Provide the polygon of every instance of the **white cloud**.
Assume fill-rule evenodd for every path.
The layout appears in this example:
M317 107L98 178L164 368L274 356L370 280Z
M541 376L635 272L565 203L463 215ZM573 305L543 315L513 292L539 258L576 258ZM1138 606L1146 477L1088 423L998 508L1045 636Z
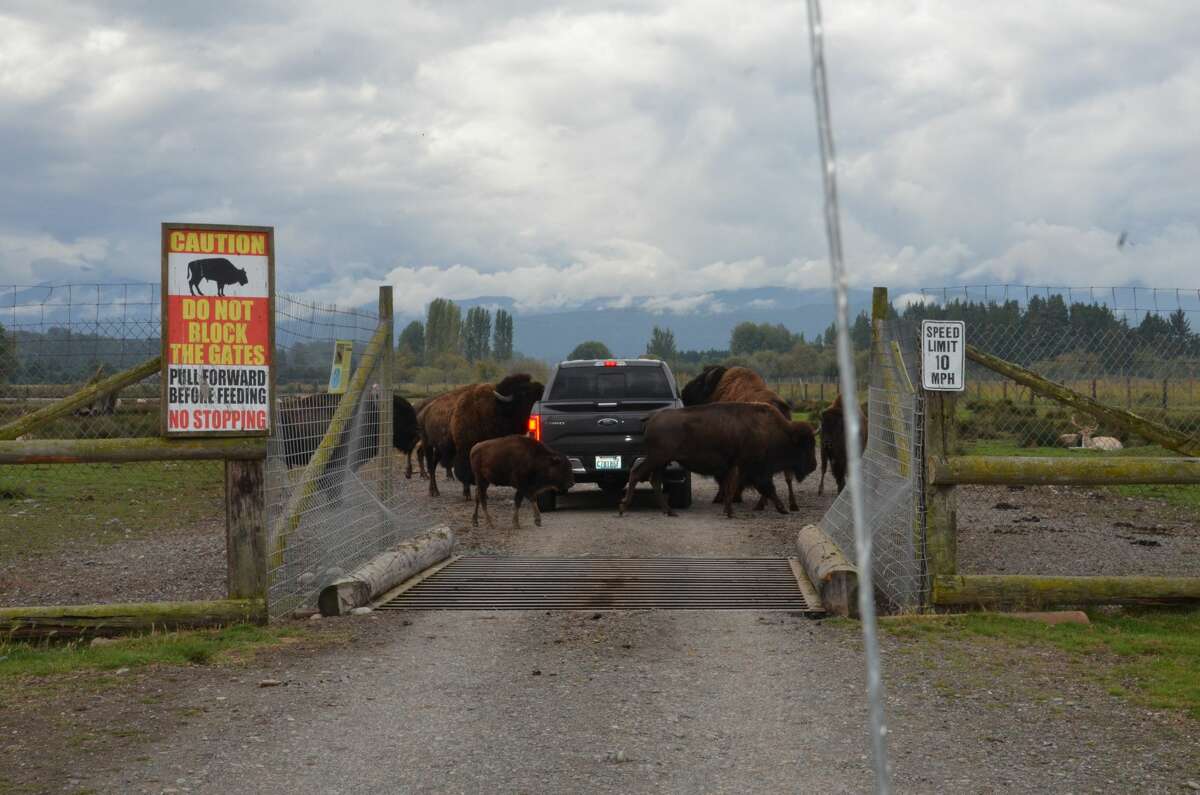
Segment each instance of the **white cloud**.
M416 312L433 297L513 296L521 307L548 309L595 299L657 311L716 311L706 294L743 287L820 287L828 284L802 3L699 0L581 3L275 3L213 12L165 3L125 11L83 0L72 4L16 3L0 15L0 167L7 185L1 197L0 281L84 278L85 271L152 281L156 276L158 223L181 220L275 224L281 287L332 303L371 303L379 282L396 283L398 308ZM1200 51L1194 45L1194 8L1185 0L1153 5L1069 0L1031 12L1019 4L845 1L825 9L848 265L855 285L919 286L1006 281L1192 286L1199 247L1200 161L1192 155L1200 133ZM1135 245L1115 248L1123 229Z

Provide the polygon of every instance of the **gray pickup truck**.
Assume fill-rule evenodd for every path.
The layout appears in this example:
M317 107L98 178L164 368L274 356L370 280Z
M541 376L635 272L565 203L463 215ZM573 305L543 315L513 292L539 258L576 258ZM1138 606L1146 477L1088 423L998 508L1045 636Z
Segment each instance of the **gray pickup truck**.
M531 435L570 459L576 483L594 483L616 500L623 494L631 470L644 454L643 428L651 412L683 407L677 385L669 368L664 362L645 359L566 360L554 368L542 398L532 409L529 425ZM687 508L692 500L690 473L673 463L666 471L663 486L672 509ZM544 511L555 510L558 496L551 492L539 497L539 508Z

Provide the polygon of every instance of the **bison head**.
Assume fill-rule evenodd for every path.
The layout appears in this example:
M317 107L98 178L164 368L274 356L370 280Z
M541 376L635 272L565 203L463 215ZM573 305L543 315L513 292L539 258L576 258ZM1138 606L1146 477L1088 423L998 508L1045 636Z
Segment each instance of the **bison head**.
M494 387L493 394L502 413L516 417L522 425L526 422L533 404L541 398L544 387L541 383L533 380L529 374L520 373L507 376ZM523 427L516 432L524 431Z
M248 281L247 275L245 269L239 268L235 268L237 275L237 281L239 285L246 285Z
M789 422L789 436L794 452L793 465L792 469L797 482L801 482L809 474L815 471L817 467L816 444L814 429L809 423L801 421Z
M721 379L725 374L728 368L718 365L705 367L700 374L687 383L681 391L681 399L685 406L699 405L708 402L715 391Z
M541 469L541 478L546 485L553 485L559 493L566 494L575 484L572 467L568 458L561 454L551 452L548 456L543 459Z

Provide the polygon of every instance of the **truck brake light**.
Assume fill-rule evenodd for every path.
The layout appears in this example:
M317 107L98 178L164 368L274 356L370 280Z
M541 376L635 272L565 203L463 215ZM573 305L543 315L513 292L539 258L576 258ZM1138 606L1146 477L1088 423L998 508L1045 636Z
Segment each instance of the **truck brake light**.
M616 367L618 363L614 360L607 360L603 363L605 367Z
M528 435L537 441L541 442L541 426L540 415L535 414L531 414L528 421Z

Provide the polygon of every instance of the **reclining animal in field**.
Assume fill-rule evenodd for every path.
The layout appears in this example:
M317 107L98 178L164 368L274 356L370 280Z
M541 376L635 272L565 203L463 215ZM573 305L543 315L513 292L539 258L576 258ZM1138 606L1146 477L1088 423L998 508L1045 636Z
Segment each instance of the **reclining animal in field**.
M537 504L537 495L547 491L565 493L575 484L570 462L566 457L555 452L542 443L526 435L511 435L475 443L469 455L472 478L476 486L473 525L478 527L478 518L481 505L489 529L495 526L488 510L487 493L489 486L507 486L515 488L514 501L513 527L519 529L519 512L523 500L528 499L532 505L535 525L541 527L541 514Z

